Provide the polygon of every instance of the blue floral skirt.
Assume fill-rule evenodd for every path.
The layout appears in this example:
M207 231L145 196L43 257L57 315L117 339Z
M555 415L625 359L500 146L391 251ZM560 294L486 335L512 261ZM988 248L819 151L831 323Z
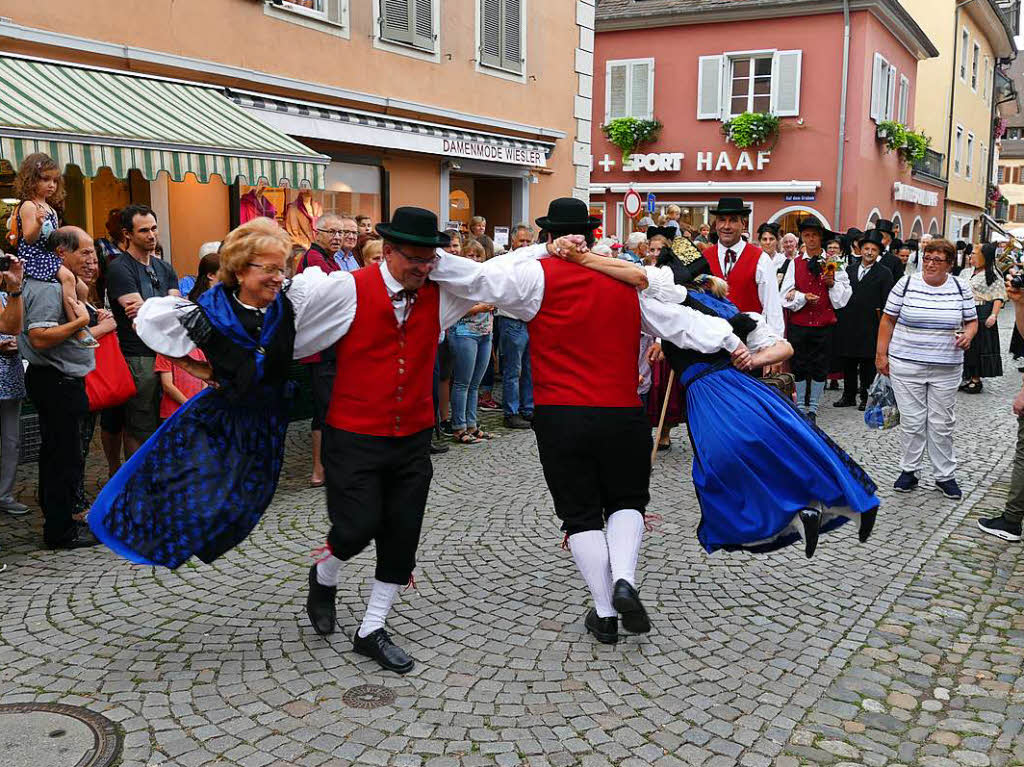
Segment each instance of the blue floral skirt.
M140 448L102 489L87 517L94 535L118 554L136 563L177 568L194 555L208 564L244 540L258 522L274 495L282 465L288 420L287 399L280 389L263 388L259 395L236 402L217 389L206 389L182 405Z

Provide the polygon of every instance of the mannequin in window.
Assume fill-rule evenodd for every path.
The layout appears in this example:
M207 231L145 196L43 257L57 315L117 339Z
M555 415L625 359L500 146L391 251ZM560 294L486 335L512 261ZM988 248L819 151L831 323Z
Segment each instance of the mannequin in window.
M276 207L263 195L269 183L266 177L259 177L256 186L240 197L240 223L242 224L259 217L264 217L275 221L277 214Z
M308 250L315 238L315 222L323 213L321 204L313 199L311 184L304 180L299 183L298 195L294 201L286 207L284 228L291 236L295 244L300 245Z

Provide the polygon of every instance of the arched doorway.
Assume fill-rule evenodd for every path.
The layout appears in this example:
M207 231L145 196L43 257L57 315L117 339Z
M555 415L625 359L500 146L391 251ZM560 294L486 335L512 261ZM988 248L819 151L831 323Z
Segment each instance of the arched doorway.
M902 219L900 214L896 211L891 219L893 223L894 237L896 239L904 239L904 229Z
M867 220L866 229L867 230L873 229L877 223L877 221L881 219L880 211L876 208L870 214Z
M827 219L820 213L812 208L800 206L791 206L778 211L768 219L769 223L779 223L782 234L789 233L798 234L798 225L800 220L810 217L816 218L827 228L831 228Z
M923 233L923 219L919 216L914 219L911 231L911 239L915 239L919 240Z
M939 227L937 219L933 217L929 225L929 233L934 236L939 236Z

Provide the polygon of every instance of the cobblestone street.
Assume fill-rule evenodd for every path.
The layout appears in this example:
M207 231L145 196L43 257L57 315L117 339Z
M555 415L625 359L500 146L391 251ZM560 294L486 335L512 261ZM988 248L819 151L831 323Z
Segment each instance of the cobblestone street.
M372 551L348 563L339 593L340 632L329 642L314 635L304 613L307 568L327 529L323 491L308 488L308 425L293 427L286 466L275 502L249 540L211 566L192 562L175 572L131 565L102 549L54 553L41 549L41 515L0 519L4 611L0 619L0 703L49 702L83 705L117 722L124 732L123 765L309 765L541 766L742 765L1024 765L1024 681L1020 676L1024 647L1024 548L982 535L974 521L1001 509L1017 427L1008 409L1020 378L1007 357L1007 374L977 396L959 395L957 437L963 503L942 499L926 474L917 493L900 497L890 490L898 471L898 432L869 432L856 409L834 409L829 391L818 422L875 477L884 501L872 542L858 545L854 525L824 537L813 561L797 546L762 558L722 552L707 557L694 538L699 513L689 478L690 451L683 430L673 432L675 446L654 468L651 509L665 518L645 540L639 578L655 626L651 634L604 647L583 634L585 593L553 516L531 433L499 431L498 439L438 456L416 575L417 589L403 592L388 625L419 663L409 676L389 675L351 651L350 637L362 615ZM382 685L395 696L391 704L365 709L345 691L365 684ZM21 467L21 500L31 504L34 466ZM95 454L89 470L91 492L104 472Z

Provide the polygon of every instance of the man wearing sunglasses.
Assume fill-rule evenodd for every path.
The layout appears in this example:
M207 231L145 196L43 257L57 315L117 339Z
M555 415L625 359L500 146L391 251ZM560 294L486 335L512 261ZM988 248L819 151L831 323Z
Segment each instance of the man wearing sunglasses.
M315 223L315 240L297 265L296 274L315 266L326 274L341 271L351 272L360 267L353 253L357 239L357 227L354 220L330 213L320 216ZM322 459L322 433L324 421L335 377L336 359L332 348L300 360L309 366L313 403L313 416L311 425L312 443L312 469L309 482L312 487L324 486L324 469Z

